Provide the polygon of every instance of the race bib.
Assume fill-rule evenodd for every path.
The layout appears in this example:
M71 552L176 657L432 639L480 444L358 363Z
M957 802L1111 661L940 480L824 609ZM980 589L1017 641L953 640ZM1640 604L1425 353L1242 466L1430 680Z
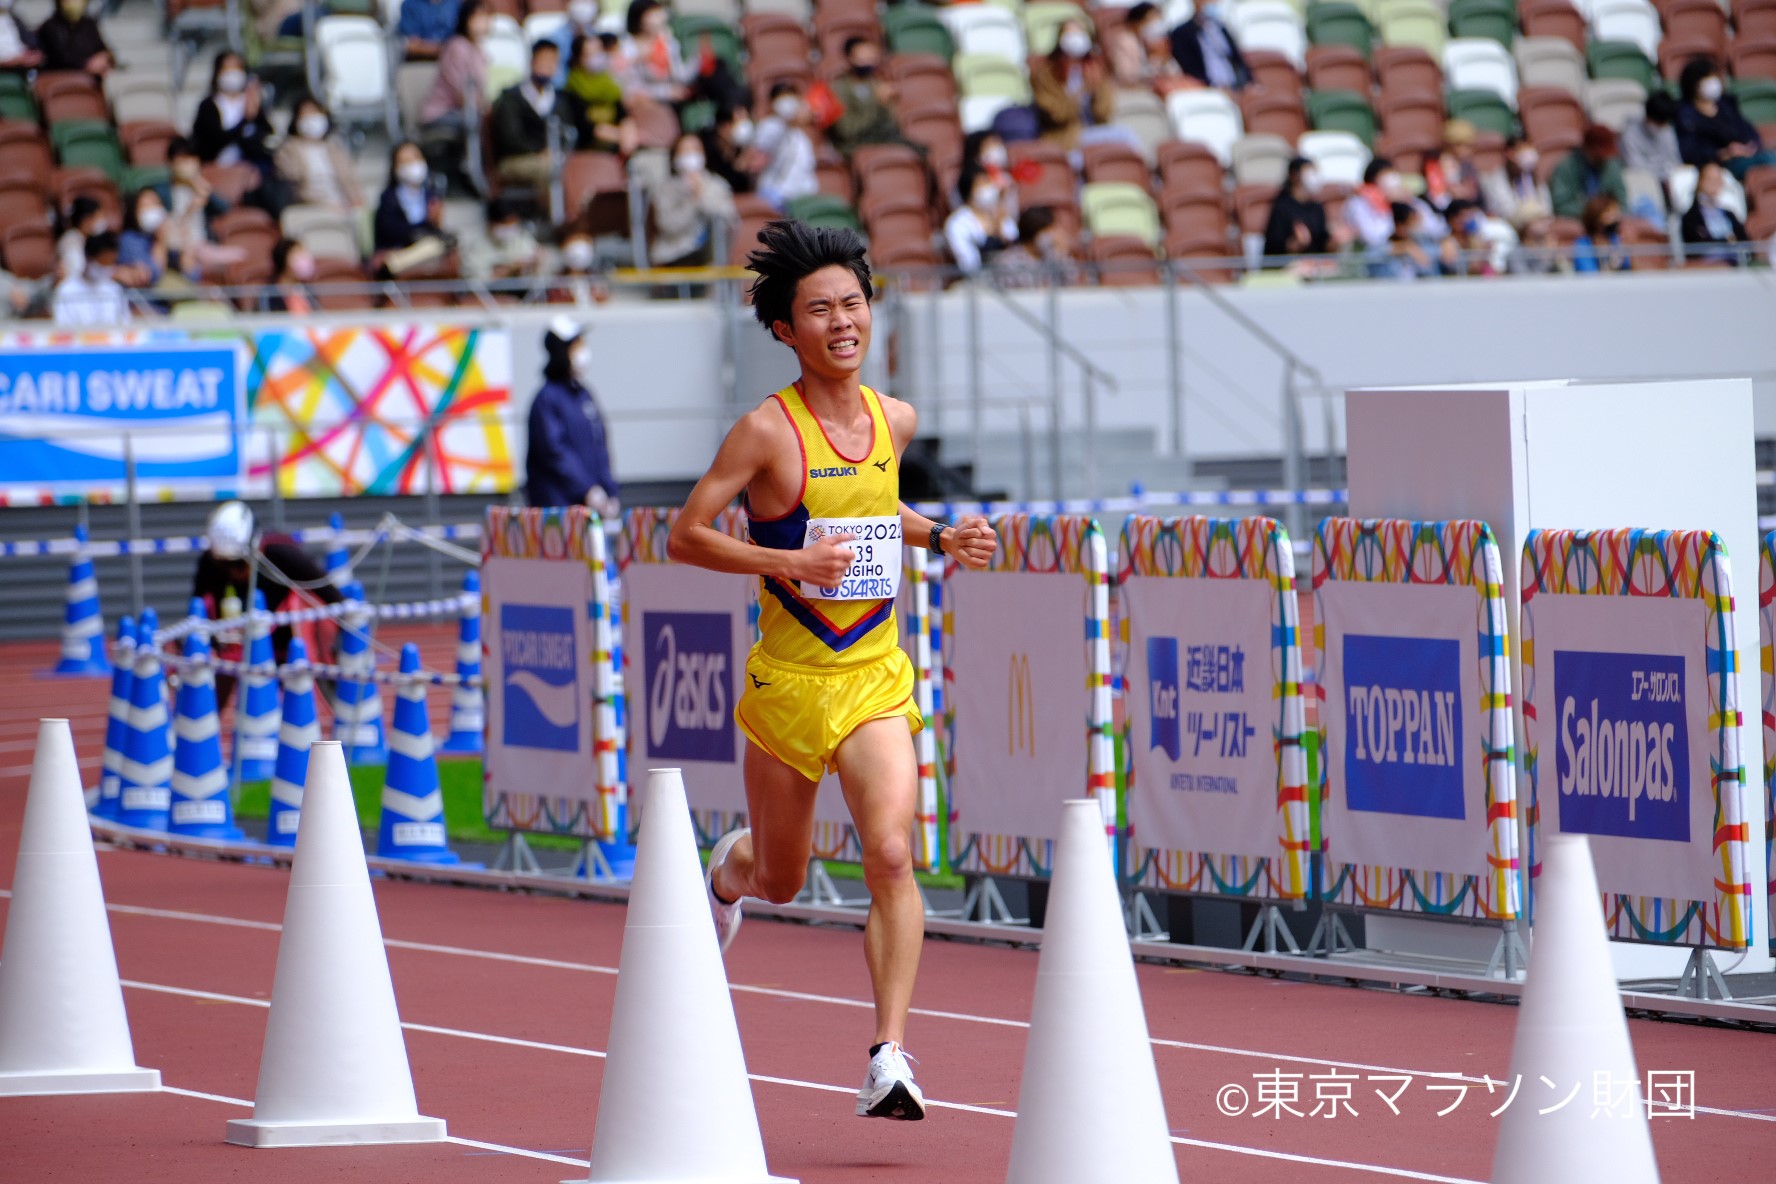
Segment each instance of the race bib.
M894 599L898 594L903 558L901 523L898 515L875 517L845 518L813 518L808 522L804 538L804 548L827 536L849 534L854 537L844 545L854 552L854 559L837 586L825 587L803 581L801 593L811 601Z

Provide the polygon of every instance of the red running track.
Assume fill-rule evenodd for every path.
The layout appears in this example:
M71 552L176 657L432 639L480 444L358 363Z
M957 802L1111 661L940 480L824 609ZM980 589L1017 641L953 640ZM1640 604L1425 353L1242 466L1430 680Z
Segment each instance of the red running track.
M592 1132L623 923L621 906L399 882L378 882L376 892L422 1112L447 1119L454 1143L424 1147L261 1151L224 1145L223 1127L254 1091L287 877L275 869L106 850L99 856L139 1062L162 1071L169 1093L112 1097L0 1099L0 1182L159 1181L548 1182L581 1175ZM1514 1007L1142 965L1139 974L1182 1176L1270 1183L1367 1180L1486 1180L1502 1091L1489 1099L1480 1076L1506 1077ZM858 933L751 920L727 962L769 1159L774 1172L813 1182L896 1181L968 1184L1004 1179L1036 963L1034 952L934 940L927 943L909 1040L933 1112L922 1125L860 1120L851 1113L871 1028ZM1654 1138L1666 1182L1743 1179L1776 1156L1776 1083L1768 1035L1637 1020L1632 1026L1641 1068L1697 1072L1697 1117L1655 1121ZM70 714L84 761L96 763L105 694L100 685L15 678L0 680L0 884L10 882L37 714ZM1350 1108L1334 1117L1225 1117L1216 1111L1217 1090L1277 1072L1299 1074L1300 1111L1312 1111L1316 1096L1349 1088ZM1438 1072L1476 1079L1449 1116L1436 1117L1458 1094L1431 1090ZM37 670L51 649L0 651L0 669ZM1553 1104L1527 1086L1514 1104ZM1376 1092L1401 1090L1395 1116Z

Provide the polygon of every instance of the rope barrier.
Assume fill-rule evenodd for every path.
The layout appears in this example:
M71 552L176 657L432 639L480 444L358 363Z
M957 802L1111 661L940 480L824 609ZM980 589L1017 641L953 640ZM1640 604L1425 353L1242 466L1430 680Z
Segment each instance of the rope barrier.
M995 515L1008 513L1071 514L1132 512L1152 508L1191 506L1224 507L1267 507L1340 505L1348 503L1347 492L1342 489L1321 490L1240 490L1143 493L1121 498L1020 501L919 502L912 508L928 516L948 517L964 513Z
M480 522L415 528L393 520L387 525L368 530L356 529L337 532L325 527L287 532L298 544L317 544L374 545L396 537L429 545L465 562L479 563L479 553L460 548L444 548L455 541L479 541L482 528ZM0 558L70 555L84 551L89 557L102 558L144 554L194 554L206 550L207 542L204 535L153 539L126 539L89 541L83 544L76 538L0 541Z
M318 678L402 686L418 684L446 687L468 686L475 687L485 686L481 676L473 676L466 680L455 674L429 671L403 674L396 671L350 671L336 664L307 662L277 665L255 665L242 661L216 658L212 655L189 658L174 654L161 654L160 659L163 666L174 670L207 669L244 678L248 676L279 677L299 669Z
M290 624L336 619L344 616L360 614L386 620L409 620L440 616L460 615L479 600L471 594L459 593L450 597L425 601L378 604L355 600L294 610L260 613L251 612L219 620L190 618L155 633L156 643L162 645L178 641L195 633L210 638L220 633L242 631L260 621L272 628Z

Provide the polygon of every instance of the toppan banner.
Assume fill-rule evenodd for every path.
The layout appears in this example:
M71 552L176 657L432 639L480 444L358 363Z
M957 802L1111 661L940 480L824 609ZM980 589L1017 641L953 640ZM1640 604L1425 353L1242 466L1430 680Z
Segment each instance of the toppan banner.
M1460 645L1451 639L1363 635L1351 633L1342 638L1346 720L1344 755L1346 805L1351 810L1458 820L1465 817L1461 755L1463 748L1463 714Z
M1608 653L1556 649L1553 656L1554 705L1558 717L1555 762L1560 832L1685 842L1690 840L1689 740L1685 705L1684 660L1680 655Z
M126 482L129 456L133 456L138 479L232 488L241 481L243 400L238 352L234 345L143 345L124 348L83 347L0 350L0 484L52 484L59 487L118 486Z
M728 612L642 611L643 675L647 698L646 723L646 755L651 759L731 762L736 761L734 712L736 671L731 668L734 647L733 616Z

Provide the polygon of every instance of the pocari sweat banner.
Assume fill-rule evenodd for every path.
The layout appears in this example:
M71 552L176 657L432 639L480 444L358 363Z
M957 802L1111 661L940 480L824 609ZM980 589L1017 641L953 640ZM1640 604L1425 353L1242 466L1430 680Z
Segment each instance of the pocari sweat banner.
M0 481L6 484L117 487L127 481L127 456L133 454L138 479L232 488L240 482L242 467L243 384L235 345L147 345L123 347L67 347L0 350Z

